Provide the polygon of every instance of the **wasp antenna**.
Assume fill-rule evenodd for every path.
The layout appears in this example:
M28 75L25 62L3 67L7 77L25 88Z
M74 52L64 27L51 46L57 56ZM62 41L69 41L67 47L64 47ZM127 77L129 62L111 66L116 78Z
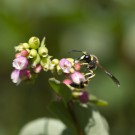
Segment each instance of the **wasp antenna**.
M72 50L67 53L76 52L84 52L80 50Z

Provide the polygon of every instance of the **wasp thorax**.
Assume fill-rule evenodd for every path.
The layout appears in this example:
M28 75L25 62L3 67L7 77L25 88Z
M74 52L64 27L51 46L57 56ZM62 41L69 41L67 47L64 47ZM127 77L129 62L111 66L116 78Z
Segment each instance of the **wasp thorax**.
M88 63L87 68L91 70L92 70L96 69L99 62L97 57L94 55L90 55L90 61Z

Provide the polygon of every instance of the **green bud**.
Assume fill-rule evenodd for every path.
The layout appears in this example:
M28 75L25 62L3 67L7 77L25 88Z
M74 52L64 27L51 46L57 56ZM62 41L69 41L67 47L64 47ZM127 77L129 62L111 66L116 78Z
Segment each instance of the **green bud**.
M32 59L32 67L37 67L35 66L39 64L41 59L40 58L39 54L38 53L36 57Z
M50 70L53 72L54 69L55 71L57 64L58 66L59 60L58 59L53 59L51 62L50 66Z
M52 64L57 65L59 64L59 60L57 59L53 59L52 62Z
M47 57L48 55L48 49L44 46L40 46L42 47L39 47L38 51L39 55L43 57Z
M37 49L39 47L40 43L40 42L39 38L35 37L31 37L28 42L30 47L30 48L35 49Z
M47 56L49 57L42 58L40 62L41 65L44 71L46 71L50 70L51 58L50 60L51 56Z
M74 98L77 98L82 95L82 92L78 92L74 91L72 94Z
M19 46L15 46L15 51L18 52L19 51L20 53L23 49L24 51L23 45L21 44L17 45Z
M29 53L29 57L28 55L29 58L33 58L37 56L37 51L35 49L31 49Z
M63 73L62 70L58 64L56 67L58 75L61 75Z
M23 48L25 49L29 49L29 44L27 43L22 43Z

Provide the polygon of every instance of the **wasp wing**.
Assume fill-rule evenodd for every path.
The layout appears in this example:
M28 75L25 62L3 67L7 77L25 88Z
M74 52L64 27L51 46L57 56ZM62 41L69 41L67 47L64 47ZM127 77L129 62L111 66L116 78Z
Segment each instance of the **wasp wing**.
M120 84L120 83L118 79L108 71L102 66L99 64L97 66L110 77L113 81L119 88Z

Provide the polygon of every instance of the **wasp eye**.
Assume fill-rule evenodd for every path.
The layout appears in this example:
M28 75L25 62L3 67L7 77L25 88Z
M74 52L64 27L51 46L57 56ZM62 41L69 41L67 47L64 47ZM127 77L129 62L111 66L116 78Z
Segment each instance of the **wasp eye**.
M86 60L90 59L90 55L85 55L84 59Z
M90 56L89 55L85 55L85 59L88 59Z

